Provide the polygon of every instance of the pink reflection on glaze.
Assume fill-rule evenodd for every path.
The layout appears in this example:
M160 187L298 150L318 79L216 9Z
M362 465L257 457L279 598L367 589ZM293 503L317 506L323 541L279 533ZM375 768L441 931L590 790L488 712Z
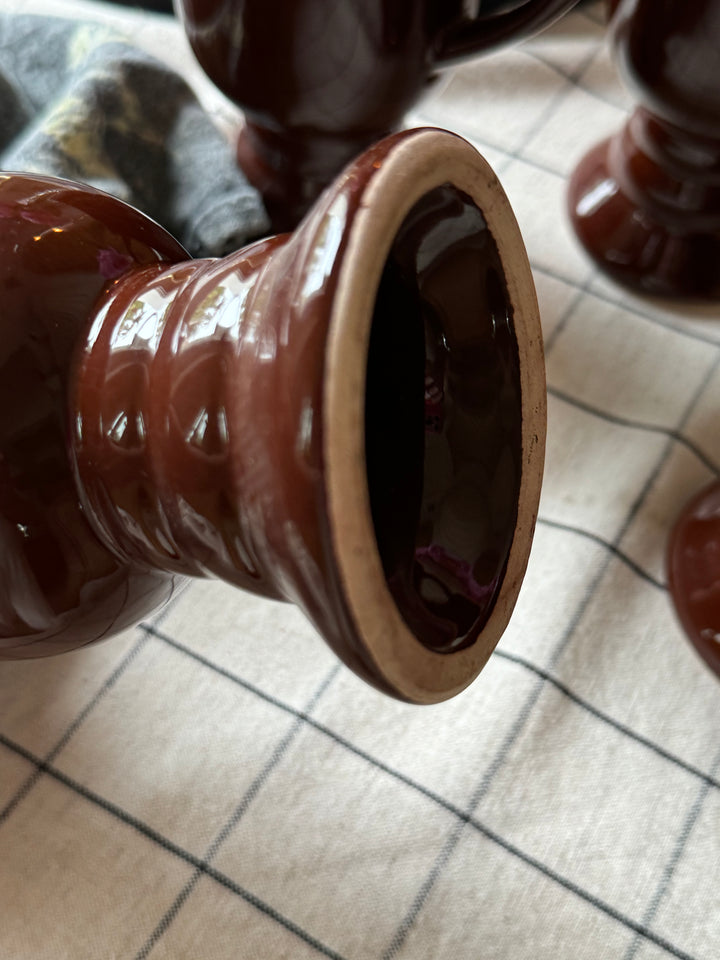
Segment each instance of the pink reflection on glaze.
M424 547L415 548L415 557L417 561L429 560L444 570L452 574L455 580L465 588L465 596L483 604L494 593L499 581L498 575L489 584L478 584L471 564L451 554L443 547L438 544L434 543ZM431 576L426 565L422 564L424 572Z
M98 268L103 277L110 279L115 279L125 273L133 266L134 262L130 256L122 253L112 248L106 248L98 251L97 256Z
M0 219L15 219L19 218L32 223L51 226L60 226L62 225L56 214L33 209L20 209L10 204L4 203L0 205Z

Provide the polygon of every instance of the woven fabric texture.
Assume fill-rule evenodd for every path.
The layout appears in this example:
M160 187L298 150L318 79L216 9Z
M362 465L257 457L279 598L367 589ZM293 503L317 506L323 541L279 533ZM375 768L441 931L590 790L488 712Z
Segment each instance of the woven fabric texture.
M420 709L384 698L340 667L299 612L211 582L196 582L158 617L102 645L52 660L0 664L0 958L6 960L518 960L718 960L720 943L720 686L690 648L675 621L665 584L663 554L671 523L686 500L717 473L720 462L720 312L710 309L692 312L628 294L599 275L579 248L565 218L567 176L586 149L623 122L630 105L606 44L602 4L583 4L543 36L456 68L408 122L447 126L472 140L495 168L515 209L535 273L546 341L549 405L547 463L538 527L525 583L510 627L480 678L463 694L444 705ZM217 129L230 136L238 115L196 68L177 23L170 18L79 0L0 0L0 10L82 18L122 31L188 79ZM1 46L0 69L22 61L23 48Z
M0 169L39 172L90 183L144 210L174 234L194 256L220 256L265 233L269 223L259 197L235 164L231 145L211 120L184 79L169 66L132 43L122 32L101 22L9 12L0 12Z

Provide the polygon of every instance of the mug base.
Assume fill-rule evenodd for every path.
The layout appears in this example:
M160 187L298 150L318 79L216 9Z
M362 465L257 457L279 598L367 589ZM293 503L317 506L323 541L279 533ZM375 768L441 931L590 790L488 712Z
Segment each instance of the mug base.
M581 161L571 178L568 191L568 211L572 226L582 246L602 271L618 283L638 293L670 299L709 302L720 302L720 220L716 228L699 232L691 227L686 230L676 221L671 225L663 223L642 204L642 197L635 199L629 196L613 173L610 156L615 144L611 138L595 146Z

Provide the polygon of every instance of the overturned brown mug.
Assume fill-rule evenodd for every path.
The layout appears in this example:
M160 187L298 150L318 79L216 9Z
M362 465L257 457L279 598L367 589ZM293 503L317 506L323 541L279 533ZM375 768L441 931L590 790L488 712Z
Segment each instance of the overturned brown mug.
M403 118L442 67L542 29L575 4L576 0L339 0L175 0L191 46L202 68L219 88L244 110L246 121L238 142L238 159L251 181L260 189L276 230L293 228L319 193L356 154L400 126ZM490 89L478 95L493 96Z
M295 234L269 238L221 260L191 260L172 238L142 214L103 193L54 179L6 173L0 184L0 659L50 655L101 639L136 622L167 599L183 577L213 575L256 593L299 603L338 655L361 676L386 692L413 702L435 702L459 692L478 674L508 622L527 563L541 483L545 427L545 394L541 334L530 270L513 213L492 171L469 143L445 131L419 130L391 136L362 155L323 196Z

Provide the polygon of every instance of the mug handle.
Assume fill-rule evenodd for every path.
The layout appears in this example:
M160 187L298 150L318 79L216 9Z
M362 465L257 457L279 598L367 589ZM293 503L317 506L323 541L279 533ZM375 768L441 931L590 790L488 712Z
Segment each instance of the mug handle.
M476 15L458 21L441 33L435 45L434 61L437 66L445 66L509 42L515 42L547 27L576 4L579 0L529 0L521 5L502 13L482 15L483 0L476 1L475 5L480 7Z

